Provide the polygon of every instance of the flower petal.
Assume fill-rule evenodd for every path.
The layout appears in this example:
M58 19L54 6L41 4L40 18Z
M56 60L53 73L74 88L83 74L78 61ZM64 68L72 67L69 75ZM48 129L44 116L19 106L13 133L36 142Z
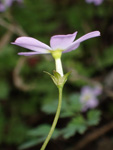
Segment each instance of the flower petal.
M31 37L21 37L17 38L15 42L12 43L12 44L20 46L28 49L33 50L37 52L44 53L49 51L47 50L51 50L51 48L47 45Z
M47 52L42 53L38 52L21 52L17 54L19 55L30 56L39 54L43 54ZM49 53L48 51L47 53Z
M72 34L62 35L56 35L51 37L50 41L50 45L53 50L59 49L63 50L70 46L74 40L77 34L77 32L76 32Z
M12 5L13 1L14 0L5 0L4 3L4 5L10 7Z
M102 4L103 0L95 0L94 3L94 4L98 6L98 5Z
M69 47L65 50L64 49L63 53L66 53L76 49L80 46L80 43L78 43L74 45Z
M96 97L92 97L92 98L84 103L81 104L83 104L82 108L82 112L84 112L88 109L90 108L91 109L97 107L99 103L98 99Z
M92 99L87 102L87 104L89 107L90 108L96 108L94 107L98 106L99 102L97 98L96 97L92 97Z
M85 85L87 86L83 86L81 90L81 94L87 94L85 93L89 94L87 93L93 93L93 89L89 86Z
M95 32L91 32L87 34L86 34L75 41L64 51L64 53L69 52L73 50L74 50L79 47L80 43L88 39L95 37L100 36L100 32L98 31L93 31Z
M102 86L98 85L99 86L96 86L93 90L94 95L97 96L101 95L102 93Z
M5 10L5 6L2 4L0 4L0 12L6 11Z

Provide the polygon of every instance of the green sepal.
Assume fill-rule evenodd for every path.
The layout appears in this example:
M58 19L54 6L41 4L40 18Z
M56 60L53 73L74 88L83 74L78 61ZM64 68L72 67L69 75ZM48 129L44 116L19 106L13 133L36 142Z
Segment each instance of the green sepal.
M62 76L57 72L54 70L53 73L53 75L45 71L44 72L48 74L52 79L56 86L59 88L61 87L62 88L66 82L68 77L70 74L70 72L67 73L63 76Z

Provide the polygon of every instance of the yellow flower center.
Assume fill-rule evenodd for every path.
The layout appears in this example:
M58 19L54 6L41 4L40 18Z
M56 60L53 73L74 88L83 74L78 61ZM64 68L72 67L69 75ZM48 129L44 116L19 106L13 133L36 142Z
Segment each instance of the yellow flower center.
M62 52L62 50L58 49L56 50L50 51L50 52L52 55L54 59L56 59L61 58Z
M91 95L86 95L85 97L85 101L89 101L91 99Z
M51 51L50 52L55 60L56 70L62 77L63 75L63 70L61 60L62 51L64 50L58 49L55 50Z

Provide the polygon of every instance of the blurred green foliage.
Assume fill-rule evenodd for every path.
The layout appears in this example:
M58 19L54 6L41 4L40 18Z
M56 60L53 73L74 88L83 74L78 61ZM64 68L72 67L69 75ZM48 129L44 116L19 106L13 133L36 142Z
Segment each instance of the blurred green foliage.
M78 94L72 94L67 98L63 99L63 101L61 113L60 117L63 118L70 118L67 125L62 129L63 128L57 128L54 133L52 137L54 139L59 138L57 137L61 136L66 139L67 139L73 136L78 132L78 133L82 134L86 131L89 126L97 125L99 123L100 119L101 112L98 110L92 110L88 111L86 118L80 113L82 106L80 102L80 95ZM27 148L32 146L37 145L36 140L40 142L43 142L45 139L49 131L51 126L48 124L44 124L28 131L28 132L29 140L20 146L20 149ZM42 111L49 115L52 114L54 114L56 111L58 100L55 100L51 102L42 106ZM30 140L31 139L33 140ZM30 143L32 144L29 144Z

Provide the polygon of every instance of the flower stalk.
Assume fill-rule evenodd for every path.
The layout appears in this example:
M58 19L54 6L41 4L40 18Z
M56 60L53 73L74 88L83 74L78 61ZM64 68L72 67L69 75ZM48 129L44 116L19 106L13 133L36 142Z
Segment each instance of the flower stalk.
M63 72L62 63L60 58L56 58L58 59L55 59L56 71L57 72L63 77Z
M59 92L59 100L57 109L55 117L50 130L48 135L40 150L45 150L46 147L55 129L56 125L57 124L60 113L61 109L62 99L62 93L63 87L60 87L58 88Z

